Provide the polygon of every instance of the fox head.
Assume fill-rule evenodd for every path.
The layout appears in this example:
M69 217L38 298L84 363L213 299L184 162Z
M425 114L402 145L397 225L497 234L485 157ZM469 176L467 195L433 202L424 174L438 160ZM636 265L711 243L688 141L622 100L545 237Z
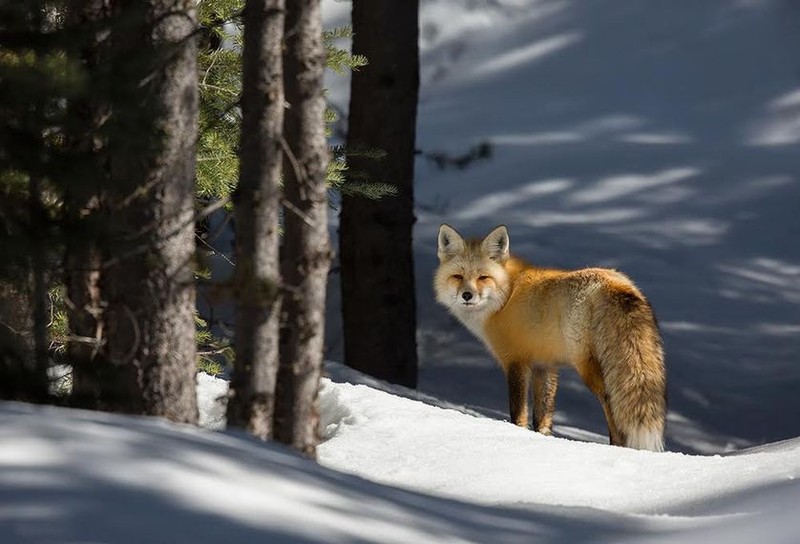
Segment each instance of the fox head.
M501 225L492 230L484 239L465 239L452 227L444 224L440 226L438 237L438 255L440 263L434 279L434 285L437 301L446 307L457 317L471 320L476 317L489 315L497 311L505 304L509 289L509 278L504 266L509 257L509 238L507 228Z

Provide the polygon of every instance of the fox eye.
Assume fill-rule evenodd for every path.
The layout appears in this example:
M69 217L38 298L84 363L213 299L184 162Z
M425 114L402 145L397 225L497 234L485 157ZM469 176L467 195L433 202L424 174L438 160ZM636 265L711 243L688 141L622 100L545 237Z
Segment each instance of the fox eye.
M463 280L463 276L459 274L456 274L452 276L452 278L458 281L459 281Z
M485 275L482 275L478 277L479 282L480 281L484 281L489 279L489 276Z

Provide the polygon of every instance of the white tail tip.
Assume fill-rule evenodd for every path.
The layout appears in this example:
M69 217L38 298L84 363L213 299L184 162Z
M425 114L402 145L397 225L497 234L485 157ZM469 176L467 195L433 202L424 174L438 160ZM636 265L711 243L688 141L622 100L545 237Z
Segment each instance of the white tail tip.
M636 429L629 434L627 440L627 447L642 450L646 450L659 452L664 451L664 446L663 433L658 431L646 429Z

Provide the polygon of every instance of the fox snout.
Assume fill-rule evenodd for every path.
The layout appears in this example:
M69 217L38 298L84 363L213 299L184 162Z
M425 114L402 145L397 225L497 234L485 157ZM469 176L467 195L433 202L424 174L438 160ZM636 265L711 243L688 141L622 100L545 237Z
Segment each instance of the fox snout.
M460 303L464 306L474 306L480 303L486 299L489 293L485 291L481 292L477 290L473 291L468 287L461 292L460 299L461 297Z
M448 281L450 290L450 296L457 302L463 305L472 306L478 304L491 297L492 286L485 275L480 278L468 278L460 274L455 274L450 276Z

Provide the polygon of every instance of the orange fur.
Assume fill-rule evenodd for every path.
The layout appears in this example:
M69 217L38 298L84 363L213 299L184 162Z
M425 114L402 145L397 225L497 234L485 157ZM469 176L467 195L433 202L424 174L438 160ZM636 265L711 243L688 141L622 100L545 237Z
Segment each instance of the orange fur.
M487 346L506 373L509 389L509 406L512 420L519 425L528 426L528 386L532 380L536 397L534 407L536 431L550 433L557 384L556 365L571 364L601 403L607 419L611 444L662 451L665 420L665 396L666 382L661 341L654 316L647 300L630 279L616 270L597 268L568 271L536 267L510 255L508 234L505 227L498 227L482 240L465 240L451 227L442 225L439 235L439 266L434 281L437 300L444 305Z

